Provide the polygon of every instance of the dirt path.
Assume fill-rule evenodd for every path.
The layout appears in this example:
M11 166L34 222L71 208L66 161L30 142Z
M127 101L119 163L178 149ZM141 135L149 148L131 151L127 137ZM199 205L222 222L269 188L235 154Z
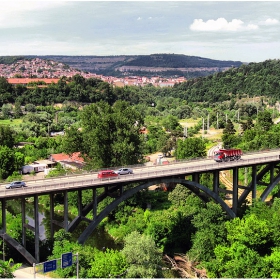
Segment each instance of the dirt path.
M20 279L30 279L34 278L38 279L42 279L46 278L51 279L47 274L41 273L36 273L35 278L34 275L34 268L32 266L22 265L20 268L13 273L15 277L15 278Z

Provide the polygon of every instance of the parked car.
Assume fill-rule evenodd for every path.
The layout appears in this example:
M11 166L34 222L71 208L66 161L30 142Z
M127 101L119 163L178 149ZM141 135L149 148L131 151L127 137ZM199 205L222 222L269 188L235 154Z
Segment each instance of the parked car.
M6 189L19 188L23 187L27 187L26 183L22 181L16 181L12 182L10 184L6 185Z
M119 177L119 173L118 175L115 171L111 170L102 170L104 171L99 171L98 174L98 178L101 179L117 178Z
M129 168L121 168L115 172L118 174L123 175L129 174L133 174L133 170Z

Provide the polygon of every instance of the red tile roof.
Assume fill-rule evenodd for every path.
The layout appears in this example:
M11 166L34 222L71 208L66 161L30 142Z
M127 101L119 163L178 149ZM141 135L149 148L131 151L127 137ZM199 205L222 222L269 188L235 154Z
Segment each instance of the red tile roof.
M64 153L56 154L51 154L50 157L51 160L54 161L58 162L62 161L77 162L82 162L83 164L84 160L81 156L80 158L80 152L76 152L71 155L70 156Z
M46 83L46 84L57 83L61 79L55 78L7 78L8 83L13 84L27 84L31 82L37 82L42 81Z

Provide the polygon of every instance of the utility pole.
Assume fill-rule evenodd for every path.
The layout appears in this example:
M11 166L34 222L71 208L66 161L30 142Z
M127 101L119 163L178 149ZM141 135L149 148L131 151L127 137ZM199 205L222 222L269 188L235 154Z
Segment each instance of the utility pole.
M202 118L202 138L204 134L204 118Z
M184 136L186 139L187 135L187 126L185 126L184 129Z
M219 129L218 116L218 111L217 114L217 129Z
M209 115L208 113L207 124L207 134L209 130Z

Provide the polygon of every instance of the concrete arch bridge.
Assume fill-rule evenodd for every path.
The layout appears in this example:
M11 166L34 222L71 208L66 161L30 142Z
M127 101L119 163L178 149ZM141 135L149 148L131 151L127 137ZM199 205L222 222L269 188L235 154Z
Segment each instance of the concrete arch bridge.
M6 243L15 248L23 255L30 264L40 262L39 239L39 219L38 200L40 195L48 195L50 200L50 225L51 239L54 234L54 224L61 226L67 231L73 232L81 221L87 221L88 225L79 237L78 242L83 245L102 220L121 203L140 191L148 188L153 185L164 183L182 184L205 202L212 200L220 204L229 217L233 218L237 216L239 206L243 204L248 197L256 198L257 186L265 186L259 198L264 201L280 181L280 150L258 153L245 154L241 160L222 163L215 163L212 158L176 162L172 164L146 167L147 166L138 166L134 168L134 174L122 176L118 179L104 180L97 179L97 173L85 173L81 175L30 181L27 188L5 190L4 186L0 187L0 192L2 223L1 236ZM19 201L22 215L22 239L20 243L13 239L6 230L6 201L12 199ZM54 219L54 195L62 192L64 199L64 213L63 222L59 222ZM68 219L68 196L70 192L77 192L77 202L78 214L70 223ZM232 188L227 190L220 188L220 173L226 170L230 170L232 174ZM33 197L34 219L35 223L33 227L26 223L26 199ZM35 245L35 252L27 252L26 247L26 228L34 231ZM212 173L212 189L200 184L200 176L205 173ZM98 214L97 208L98 204L109 196L115 199ZM83 191L92 189L92 201L87 205L82 204ZM241 185L239 179L241 172L245 168L249 169L247 185ZM228 193L231 197L231 207L222 198L221 193ZM269 178L269 182L264 182L264 178Z

